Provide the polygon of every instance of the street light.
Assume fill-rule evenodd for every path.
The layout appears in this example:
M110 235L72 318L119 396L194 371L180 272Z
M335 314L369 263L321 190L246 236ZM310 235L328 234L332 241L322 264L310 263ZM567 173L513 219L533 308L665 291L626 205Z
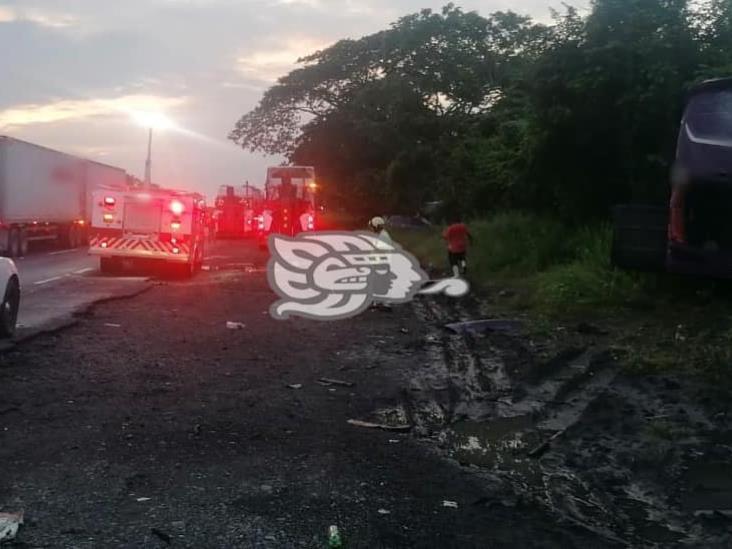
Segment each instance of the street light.
M153 129L163 130L175 127L174 123L162 113L156 112L136 111L131 113L134 120L140 125L149 128L147 157L145 167L145 187L149 188L151 184L151 155L152 137Z

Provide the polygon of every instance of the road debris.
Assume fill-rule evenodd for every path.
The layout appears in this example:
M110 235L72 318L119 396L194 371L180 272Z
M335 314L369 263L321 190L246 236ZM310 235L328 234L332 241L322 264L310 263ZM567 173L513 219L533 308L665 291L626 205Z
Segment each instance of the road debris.
M226 324L226 328L232 330L241 330L246 328L246 326L244 323L232 321L227 321Z
M332 549L337 549L342 547L342 541L337 525L331 525L328 530L328 547Z
M160 539L164 542L169 545L171 544L172 540L171 536L160 530L156 528L151 528L151 533Z
M105 328L106 327L119 328L121 327L121 324L111 323L104 323Z
M406 328L401 328L400 331L402 334L408 334L409 332L410 331Z
M318 381L328 385L337 385L347 387L353 387L354 383L346 381L336 379L328 378L320 378Z
M443 500L442 505L444 507L457 509L459 506L457 502L448 500Z
M552 441L556 440L560 436L567 430L563 429L556 432L552 436L536 446L527 453L528 457L538 457L542 455L549 447Z
M287 387L291 389L297 390L302 388L304 386L301 384L288 384Z
M135 499L137 500L135 501L140 502L144 502L149 501L152 499L148 497L140 497Z
M366 428L379 429L389 431L408 431L413 427L410 425L401 425L395 426L363 421L354 419L350 419L346 422L352 425Z
M201 270L206 271L210 271L211 269L212 268L208 265L202 265L201 268Z
M24 512L22 511L16 513L0 513L0 542L13 540L17 534L19 527L23 522Z
M481 334L488 332L498 332L507 333L513 335L517 335L522 325L522 321L513 319L482 319L478 320L465 321L446 324L444 327L458 334L465 333Z
M380 514L385 515L391 514L390 513L390 511L386 509L382 508L380 510L379 508L377 512Z
M581 334L590 335L607 335L608 331L587 322L581 322L576 326L576 331Z

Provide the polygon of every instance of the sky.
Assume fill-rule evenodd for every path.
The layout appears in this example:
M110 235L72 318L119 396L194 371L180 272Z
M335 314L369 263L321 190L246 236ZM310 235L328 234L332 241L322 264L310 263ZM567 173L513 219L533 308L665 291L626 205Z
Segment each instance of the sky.
M279 164L283 159L247 153L226 138L240 116L254 107L266 89L296 66L296 59L346 38L356 38L385 28L401 16L427 8L439 9L446 0L0 0L0 75L0 133L122 168L140 178L144 176L148 131L132 114L137 113L163 113L176 127L154 130L152 144L152 180L166 187L203 191L212 200L219 185L263 184L266 166ZM559 0L467 0L455 3L467 11L476 10L484 14L509 9L547 20L550 7L562 8Z

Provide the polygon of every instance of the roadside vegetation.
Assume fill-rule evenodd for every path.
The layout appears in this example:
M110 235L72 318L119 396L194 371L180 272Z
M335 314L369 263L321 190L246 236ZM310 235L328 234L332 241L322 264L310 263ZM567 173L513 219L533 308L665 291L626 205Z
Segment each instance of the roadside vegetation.
M634 364L647 368L652 344L667 340L679 324L700 340L696 348L722 349L730 325L726 284L616 271L610 266L610 211L618 203L668 204L669 175L685 93L698 81L732 75L732 0L593 0L582 11L565 3L548 24L511 11L479 14L449 3L441 11L423 10L400 18L387 29L356 39L345 39L301 59L299 67L276 81L256 107L239 118L229 138L251 152L282 155L290 162L317 166L324 202L351 210L355 220L383 214L414 215L427 203L441 205L432 218L440 223L456 212L469 221L478 245L470 252L470 276L478 287L515 289L512 305L544 315L612 315L628 334ZM398 231L397 239L426 263L446 268L445 250L438 231ZM639 326L650 317L663 332L649 336ZM679 364L684 352L653 354ZM644 334L644 345L631 342ZM691 314L699 326L688 327Z

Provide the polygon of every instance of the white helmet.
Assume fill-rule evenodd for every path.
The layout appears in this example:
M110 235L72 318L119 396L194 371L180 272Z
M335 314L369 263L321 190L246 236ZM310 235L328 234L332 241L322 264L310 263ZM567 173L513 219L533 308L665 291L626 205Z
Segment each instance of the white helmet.
M385 225L385 221L382 217L378 216L372 218L369 223L369 226L375 229L377 229L384 226Z

